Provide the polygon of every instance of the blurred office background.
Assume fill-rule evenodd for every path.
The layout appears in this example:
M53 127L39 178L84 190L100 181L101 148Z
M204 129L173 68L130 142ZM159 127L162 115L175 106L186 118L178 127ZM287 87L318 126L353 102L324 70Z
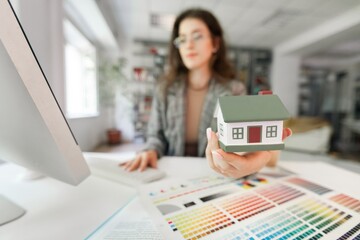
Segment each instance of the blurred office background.
M107 130L115 128L121 131L120 145L142 143L145 139L145 134L155 84L166 68L167 46L173 21L179 12L190 7L201 7L212 11L219 19L225 31L229 50L229 56L237 70L238 79L246 84L249 94L254 94L263 89L270 89L280 97L293 117L286 123L295 133L286 143L288 150L320 154L328 154L341 158L360 160L360 0L164 0L11 0L39 61L81 147L86 152L107 144ZM114 144L118 140L115 133Z

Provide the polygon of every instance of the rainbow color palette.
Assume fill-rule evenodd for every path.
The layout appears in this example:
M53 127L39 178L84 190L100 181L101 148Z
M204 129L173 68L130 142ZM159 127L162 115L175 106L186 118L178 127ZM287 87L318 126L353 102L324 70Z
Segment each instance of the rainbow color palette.
M350 209L359 213L360 213L360 200L353 198L344 194L339 194L329 198L333 201Z
M359 211L360 201L356 199L343 194L338 194L332 190L298 177L288 176L281 178L264 178L260 176L244 179L198 178L194 180L175 184L170 181L167 187L163 180L161 188L157 187L156 183L147 185L145 189L141 189L140 193L149 210L156 221L158 227L162 232L165 239L236 240L247 239L254 240L293 239L300 240L335 239L360 238L360 215ZM180 186L172 190L171 186ZM158 193L150 196L149 192ZM168 189L162 192L158 189Z
M319 200L313 199L308 199L299 203L287 209L299 218L308 223L312 226L326 234L332 231L343 224L347 221L353 217L349 214L337 208L327 204Z
M234 224L234 223L228 216L212 205L207 205L207 206L191 211L175 215L175 216L166 219L170 227L174 232L179 231L185 239L198 239L204 237L213 233L221 230Z
M274 239L290 239L288 238L297 239L317 239L322 238L323 234L316 231L316 229L305 223L296 217L284 211L280 211L265 218L263 218L250 225L247 226L251 233L255 234L257 238L269 240Z

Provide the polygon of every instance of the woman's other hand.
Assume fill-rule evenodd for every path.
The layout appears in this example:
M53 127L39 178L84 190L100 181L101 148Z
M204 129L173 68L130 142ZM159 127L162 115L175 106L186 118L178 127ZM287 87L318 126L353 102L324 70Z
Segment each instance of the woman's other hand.
M266 151L250 152L243 155L239 155L235 153L228 153L223 151L219 146L218 139L217 135L208 128L207 133L208 142L206 150L206 157L208 161L210 167L217 172L225 176L235 178L240 178L254 173L258 171L267 164L272 166L276 165L277 159L280 151ZM292 135L291 129L285 128L283 131L283 140Z
M158 159L157 152L154 150L149 150L140 153L136 155L135 159L124 163L121 163L120 166L122 166L125 170L129 171L133 171L137 169L141 172L143 171L149 166L153 168L157 168L157 163Z

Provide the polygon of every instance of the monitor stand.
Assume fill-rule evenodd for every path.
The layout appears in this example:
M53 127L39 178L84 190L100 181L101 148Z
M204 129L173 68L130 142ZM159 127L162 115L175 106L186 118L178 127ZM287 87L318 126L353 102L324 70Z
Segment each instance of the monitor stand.
M0 196L0 213L1 211L0 218L0 226L15 220L19 218L24 215L26 211L22 208L9 200L10 199L5 198L5 196L1 195Z
M18 175L18 179L21 181L32 181L46 177L42 174L37 172L24 168L22 172Z

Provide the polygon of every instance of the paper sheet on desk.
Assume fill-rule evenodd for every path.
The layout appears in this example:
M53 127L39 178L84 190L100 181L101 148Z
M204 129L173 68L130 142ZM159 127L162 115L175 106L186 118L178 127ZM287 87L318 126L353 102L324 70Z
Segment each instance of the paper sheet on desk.
M140 240L138 239L147 240L159 240L163 239L160 234L160 233L155 227L155 225L141 204L138 197L137 197L126 206L120 210L116 213L89 236L86 240L105 240L109 239L114 240Z
M273 169L265 168L260 173L244 179L231 179L216 175L212 175L188 179L165 179L161 181L141 186L139 193L142 201L156 225L166 239L178 240L183 239L221 240L252 239L338 239L344 236L360 236L360 200L353 196L340 193L326 186L319 185L311 180L295 175L291 172L280 168Z

